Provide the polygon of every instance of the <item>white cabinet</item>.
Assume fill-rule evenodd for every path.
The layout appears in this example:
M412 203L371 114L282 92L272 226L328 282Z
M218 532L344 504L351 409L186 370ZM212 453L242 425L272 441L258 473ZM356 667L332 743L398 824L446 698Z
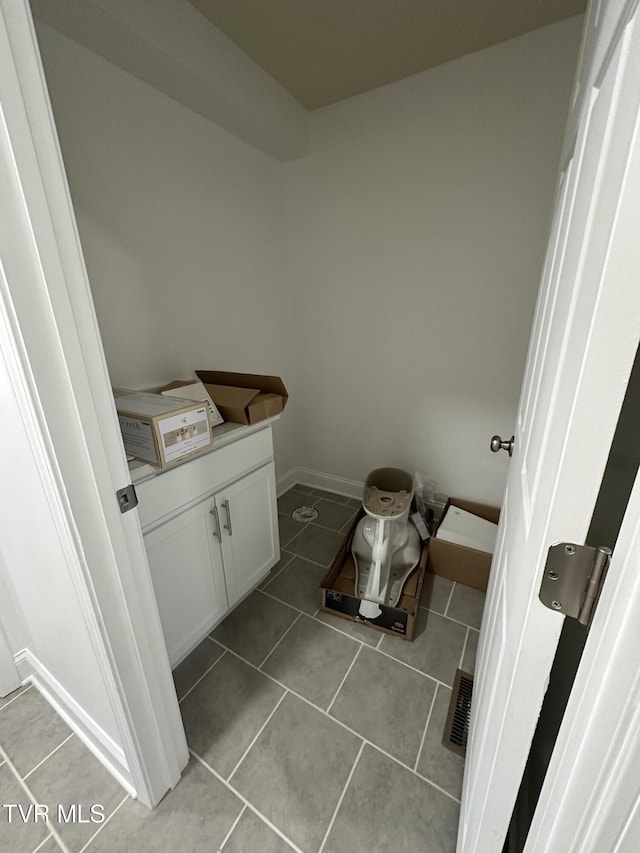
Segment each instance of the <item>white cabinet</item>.
M271 432L268 428L155 476L136 486L147 554L170 663L174 666L191 651L228 612L257 585L279 558L275 473L272 455Z
M144 537L164 636L171 664L183 658L227 612L228 604L221 550L213 535L214 531L211 514L212 506L211 500L205 500L159 526Z
M277 520L277 511L273 504L272 495L275 495L275 475L272 463L244 477L215 496L221 525L221 541L228 600L230 608L250 592L278 559L279 551Z

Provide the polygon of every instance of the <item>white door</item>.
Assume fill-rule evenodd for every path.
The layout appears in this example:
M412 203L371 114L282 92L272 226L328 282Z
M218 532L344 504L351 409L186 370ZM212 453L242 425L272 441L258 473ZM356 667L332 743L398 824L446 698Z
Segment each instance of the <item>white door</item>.
M207 498L146 534L145 543L165 641L172 668L188 654L201 639L224 615L228 609L221 549L216 537L212 519L213 500Z
M640 102L640 41L637 2L618 0L605 4L596 1L589 7L576 97L569 120L550 241L539 296L515 431L515 450L511 463L481 633L457 847L459 853L500 853L546 687L564 617L545 608L537 597L548 546L561 541L584 542L639 338L640 328L640 241L636 227L640 221L640 143L636 137Z
M216 495L216 499L222 531L221 539L229 604L230 608L248 593L277 561L279 557L275 486L275 473L273 463L269 463L233 484Z

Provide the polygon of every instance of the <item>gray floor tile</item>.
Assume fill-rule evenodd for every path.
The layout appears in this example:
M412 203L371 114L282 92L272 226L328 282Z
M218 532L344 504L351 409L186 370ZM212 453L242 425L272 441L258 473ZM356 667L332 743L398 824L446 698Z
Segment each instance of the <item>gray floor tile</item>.
M60 848L58 844L52 836L51 836L48 841L44 844L38 849L38 853L60 853Z
M462 662L461 669L465 672L472 674L474 673L475 669L476 658L479 638L479 632L471 629L469 631L466 645Z
M334 503L336 502L321 499L313 506L318 512L318 518L313 522L319 525L338 531L345 525L352 520L356 513L356 509L350 506Z
M353 498L349 498L347 501L347 505L354 508L359 509L362 504L362 500L358 498L359 499Z
M31 688L31 684L25 684L3 697L0 697L0 709L13 700L22 693Z
M320 611L314 618L319 620L328 625L372 647L377 646L381 636L381 634L364 624L345 619L328 612Z
M262 669L292 690L298 693L324 709L328 707L361 645L308 617L302 616L262 666Z
M466 631L464 626L432 612L420 608L419 612L415 638L412 642L404 641L386 634L380 648L388 654L451 686L461 657Z
M198 645L178 666L173 672L173 677L178 699L181 699L184 695L196 682L219 658L223 652L220 646L213 643L207 638Z
M0 851L24 851L30 853L48 835L49 831L42 818L37 822L30 816L26 823L21 818L17 808L8 808L3 804L13 804L22 806L25 816L31 803L24 791L6 763L0 769L0 835Z
M328 568L339 550L344 540L343 534L322 528L311 523L306 525L302 533L287 545L287 550L295 554L316 562Z
M291 554L287 554L286 552L281 552L281 558L272 568L269 573L258 585L257 589L264 589L282 570L291 560L293 558Z
M167 853L174 850L186 853L206 853L217 850L242 809L241 801L200 764L193 759L185 770L179 784L169 792L155 809L150 810L129 798L94 840L88 849L93 853Z
M0 743L18 771L23 776L31 770L71 734L71 730L67 725L35 688L30 688L9 705L0 711Z
M324 849L323 853L353 853L357 851L422 851L432 853L455 853L459 807L457 803L373 748L366 746L349 785Z
M288 694L232 778L232 784L268 819L304 851L318 851L361 744L359 739L300 699ZM352 847L351 852L362 848Z
M294 849L278 835L253 812L247 809L234 829L224 848L224 853L290 853Z
M421 606L437 612L443 615L447 606L453 586L453 581L426 571L424 579L420 603Z
M188 744L191 748L225 778L233 769L283 694L283 690L268 678L230 654L226 654L186 698L180 706Z
M274 580L265 588L265 592L313 616L319 605L319 586L327 572L326 568L299 557L294 557Z
M331 714L370 741L412 767L416 760L436 685L428 678L370 649L363 649L346 679L331 709Z
M278 516L279 538L281 548L286 547L291 541L295 537L302 532L307 523L302 523L294 521L289 515L279 513Z
M313 489L313 494L324 499L329 500L342 504L346 504L349 499L348 497L320 489Z
M417 769L421 774L437 784L449 793L458 798L461 796L464 765L464 758L442 745L442 739L452 690L439 684Z
M314 488L300 483L296 483L292 488L294 490L300 492L309 493L313 493Z
M258 666L284 634L299 614L290 607L263 594L259 591L255 591L242 602L211 634L214 639L250 662Z
M71 853L77 853L97 830L101 824L92 820L91 805L102 805L104 817L108 817L127 794L116 781L75 735L69 740L28 778L27 783L38 803L47 803L52 822ZM56 814L59 804L70 822L64 817ZM79 815L89 822L79 822ZM71 812L70 807L75 804L77 808Z
M485 592L456 582L447 613L450 618L455 619L477 629L480 629L485 597Z
M290 490L277 499L278 512L283 514L290 515L296 509L302 506L313 506L320 500L317 496L293 490Z

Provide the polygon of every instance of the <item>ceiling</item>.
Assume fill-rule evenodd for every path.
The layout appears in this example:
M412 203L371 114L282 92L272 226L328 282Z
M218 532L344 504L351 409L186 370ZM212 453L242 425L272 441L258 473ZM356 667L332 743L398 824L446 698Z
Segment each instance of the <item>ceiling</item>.
M375 88L585 11L586 0L188 0L192 5L307 108L314 109Z

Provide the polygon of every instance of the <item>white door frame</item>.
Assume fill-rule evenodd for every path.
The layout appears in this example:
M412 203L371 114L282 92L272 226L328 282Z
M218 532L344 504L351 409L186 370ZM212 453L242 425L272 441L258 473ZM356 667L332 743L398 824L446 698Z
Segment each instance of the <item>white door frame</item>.
M12 379L26 420L36 425L40 449L51 474L50 490L52 502L61 507L68 537L75 547L76 586L96 651L96 660L110 697L135 792L141 802L154 806L175 783L189 758L136 510L121 516L114 492L129 483L129 473L120 437L109 380L29 7L26 0L0 0L0 157L11 179L11 189L3 196L0 220L23 223L21 240L12 244L10 270L0 291L0 307L12 330L3 348L16 367ZM10 274L18 265L21 275Z

